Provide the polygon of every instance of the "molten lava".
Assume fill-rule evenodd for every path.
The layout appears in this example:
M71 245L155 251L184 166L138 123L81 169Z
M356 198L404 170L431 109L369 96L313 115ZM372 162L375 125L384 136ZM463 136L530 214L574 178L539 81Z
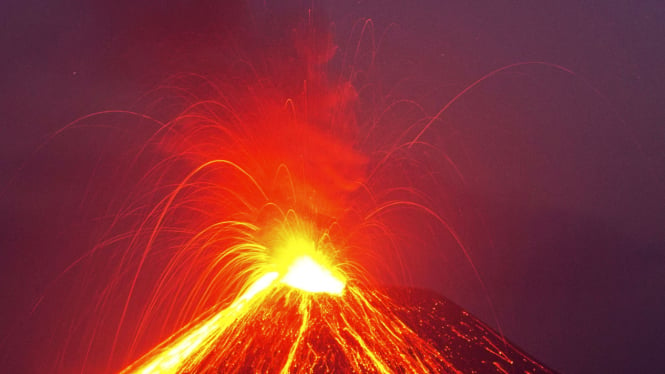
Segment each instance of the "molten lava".
M196 323L181 330L135 363L126 368L122 373L163 373L202 372L215 367L223 367L225 372L242 372L250 369L265 372L302 372L323 371L343 365L346 369L358 372L427 371L441 371L445 363L439 353L396 318L389 305L389 300L377 292L373 292L356 285L347 285L342 277L302 252L310 252L313 248L304 240L290 241L289 248L296 252L285 273L269 272L259 277L230 306L216 308ZM264 342L274 354L256 353L265 347ZM321 336L329 337L326 346L321 346Z
M311 258L307 256L303 256L297 258L289 268L288 272L282 277L281 282L285 284L303 291L314 293L318 293L322 292L337 295L341 295L345 286L345 282L332 274L331 272L317 263Z
M345 292L333 295L326 286L317 291L294 289L284 283L287 277L300 280L322 278L324 283L344 287L342 281L330 279L331 273L308 257L300 257L290 269L296 273L282 276L275 272L265 274L250 286L247 291L228 307L183 329L121 373L199 373L212 371L225 373L266 372L297 373L363 372L384 373L405 372L412 373L554 373L524 353L490 328L448 300L426 291L393 289L387 294L350 284Z
M409 158L400 153L420 144L403 133L391 147L362 152L357 140L381 132L377 118L369 118L362 135L354 110L359 94L351 83L357 72L329 81L324 66L337 51L330 35L311 26L309 18L292 55L280 56L284 66L274 68L289 82L272 82L253 67L235 63L227 85L194 79L194 86L210 88L212 98L182 89L182 97L194 99L178 116L167 122L154 121L159 126L131 165L149 164L146 172L138 173L136 191L121 205L109 228L108 238L90 253L90 257L112 252L113 268L108 287L93 296L94 320L80 371L94 365L91 352L102 351L108 343L107 371L139 353L144 355L120 372L129 373L279 372L286 373L368 372L403 373L460 372L454 351L423 337L406 311L380 290L371 286L372 272L399 256L394 254L416 248L418 240L404 240L396 230L420 226L420 222L410 225L401 217L392 222L384 216L399 210L416 210L431 219L460 245L459 239L435 210L428 207L410 177L437 174L405 171L402 163ZM99 338L112 325L110 344ZM503 359L495 336L488 340ZM157 162L148 153L152 145L157 149ZM395 161L399 172L386 166ZM167 86L181 87L178 79Z
M391 298L368 286L369 275L354 254L373 249L365 247L364 240L379 248L385 239L375 238L374 229L385 227L378 216L401 203L390 200L381 202L366 183L368 157L355 147L356 118L352 106L358 95L351 83L343 79L335 83L329 82L323 68L336 49L329 34L307 25L296 48L303 72L304 91L291 98L269 90L261 81L248 89L247 101L209 101L194 104L167 125L160 146L177 161L182 161L189 171L170 185L164 181L176 166L164 162L149 171L168 192L159 198L133 235L126 257L138 262L118 325L124 328L142 274L149 274L153 265L161 275L139 322L136 336L145 335L154 318L166 318L166 326L185 326L121 371L125 373L272 372L296 373L327 372L433 372L454 371L440 353L397 317ZM165 267L156 266L164 260L157 255L162 247L174 249ZM119 347L121 336L117 331L112 349ZM128 351L132 355L138 345L135 339Z

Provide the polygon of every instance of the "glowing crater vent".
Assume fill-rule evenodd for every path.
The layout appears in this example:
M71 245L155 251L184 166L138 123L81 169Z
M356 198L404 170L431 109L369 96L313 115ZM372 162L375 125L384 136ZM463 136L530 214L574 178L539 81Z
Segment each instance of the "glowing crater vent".
M313 293L326 293L338 295L342 294L345 287L345 281L336 276L330 271L315 261L311 257L304 255L295 259L288 269L286 273L280 281L294 288Z

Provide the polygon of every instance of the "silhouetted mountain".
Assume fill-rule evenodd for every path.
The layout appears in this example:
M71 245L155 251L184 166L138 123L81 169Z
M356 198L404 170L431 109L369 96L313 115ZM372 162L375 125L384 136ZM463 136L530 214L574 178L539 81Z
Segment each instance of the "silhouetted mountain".
M421 337L434 346L455 369L463 373L553 373L554 371L548 368L507 340L490 327L451 301L431 291L410 288L391 290L390 294L401 306L397 307L395 312L403 321Z

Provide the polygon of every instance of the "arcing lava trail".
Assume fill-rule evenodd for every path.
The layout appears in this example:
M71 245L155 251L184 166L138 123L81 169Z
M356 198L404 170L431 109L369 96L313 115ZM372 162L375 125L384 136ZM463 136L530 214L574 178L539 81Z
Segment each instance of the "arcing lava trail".
M84 361L104 347L100 331L114 325L106 370L126 364L121 373L281 372L286 373L364 372L405 373L491 371L549 372L480 323L444 301L427 297L415 301L374 287L374 272L402 251L417 248L417 240L401 238L395 228L424 227L423 232L442 230L465 251L452 229L411 181L422 178L420 171L409 169L409 150L424 145L416 122L389 144L362 150L363 139L383 135L379 119L359 121L356 111L364 88L354 84L361 72L356 53L350 69L329 80L326 66L337 51L330 34L316 27L311 14L294 29L292 49L276 52L262 69L246 60L231 64L225 81L219 82L184 73L165 85L179 92L186 106L173 120L161 121L146 115L139 118L159 127L129 166L150 164L114 217L107 239L91 251L90 258L102 252L114 252L110 284L93 299L93 323L82 367L97 365ZM415 211L428 218L420 224L386 216ZM360 38L371 38L371 21L359 22ZM155 149L159 158L148 157Z

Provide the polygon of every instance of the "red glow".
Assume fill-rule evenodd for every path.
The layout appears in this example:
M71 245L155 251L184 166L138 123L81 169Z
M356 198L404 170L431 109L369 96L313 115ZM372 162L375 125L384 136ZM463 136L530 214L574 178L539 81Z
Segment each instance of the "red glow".
M333 55L332 44L321 52L299 44L305 68L305 91L278 106L274 101L281 93L263 90L262 95L251 97L251 104L264 108L257 117L242 100L234 106L221 102L198 102L168 125L169 132L184 134L184 138L163 137L167 151L189 159L197 164L155 207L145 222L150 226L139 264L120 322L122 324L139 274L151 253L159 250L159 240L172 219L177 219L183 208L202 210L211 222L202 226L175 253L161 279L153 302L144 319L147 324L165 295L161 292L175 286L176 294L182 296L196 322L188 324L123 371L127 373L171 373L187 371L197 372L206 367L223 367L232 372L248 365L258 371L310 372L311 368L340 365L336 359L355 372L404 370L410 372L440 371L445 362L438 352L414 333L393 314L388 298L357 283L369 276L348 250L352 235L342 230L342 218L349 214L349 202L360 187L366 190L364 171L368 158L355 149L350 135L356 123L349 108L357 94L349 83L330 84L324 73L324 65ZM311 341L314 333L332 336L336 348L315 347ZM264 339L271 341L272 348L257 357L251 342ZM372 221L396 202L364 212ZM210 293L227 300L230 295L237 295L232 303L211 303ZM276 320L256 329L267 316ZM329 37L315 37L317 42L332 43ZM304 34L320 32L308 26ZM306 102L306 116L301 116L302 106ZM194 282L184 289L187 278ZM271 351L289 352L276 356Z
M404 140L375 152L360 149L361 137L377 133L376 122L358 123L355 106L360 95L352 83L352 73L329 79L325 67L336 51L330 35L313 26L309 18L295 39L297 59L293 61L278 54L271 62L286 72L298 72L276 79L246 63L230 75L240 82L218 82L191 75L176 76L167 86L176 88L188 106L174 118L164 123L147 115L139 117L158 127L131 163L150 166L136 180L136 189L124 200L112 222L107 239L90 253L112 252L114 271L108 286L96 297L94 310L99 319L93 323L86 352L95 351L102 330L112 324L108 364L109 370L123 363L122 373L167 373L204 371L211 368L233 373L250 369L261 372L307 372L339 367L355 372L439 372L451 369L441 354L397 317L389 297L369 286L380 268L386 272L377 275L390 278L388 263L399 264L398 244L406 242L394 227L409 228L409 223L385 218L394 212L415 211L447 229L448 224L426 205L414 184L401 185L396 175L410 169L401 164L399 152L415 144ZM370 21L363 26L360 38L369 38ZM97 366L84 357L82 366ZM204 87L204 95L189 86ZM396 160L396 174L390 166ZM335 344L323 343L323 336Z

